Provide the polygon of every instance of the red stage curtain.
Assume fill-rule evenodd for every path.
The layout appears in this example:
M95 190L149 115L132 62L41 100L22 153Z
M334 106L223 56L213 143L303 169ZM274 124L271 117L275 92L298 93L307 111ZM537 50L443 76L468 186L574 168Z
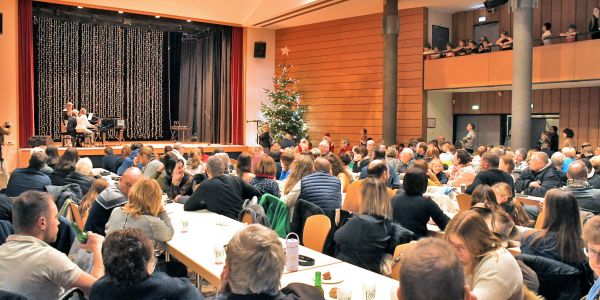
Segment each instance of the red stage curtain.
M19 147L26 147L29 137L34 136L34 91L33 87L34 83L33 54L33 29L32 6L32 0L18 0L18 34L19 38L18 45L18 61L19 67L18 71L19 89Z
M243 28L239 27L232 27L231 50L231 99L232 103L231 107L232 113L232 143L238 145L243 144L243 125L244 127L243 118L243 78L242 74L243 68Z

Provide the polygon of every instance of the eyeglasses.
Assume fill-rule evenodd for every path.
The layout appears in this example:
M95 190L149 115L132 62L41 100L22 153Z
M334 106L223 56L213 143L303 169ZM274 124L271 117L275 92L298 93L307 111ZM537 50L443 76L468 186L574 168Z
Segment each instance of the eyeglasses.
M586 256L587 256L591 259L599 259L600 257L600 250L595 250L591 248L587 247L585 249L584 247L584 252Z

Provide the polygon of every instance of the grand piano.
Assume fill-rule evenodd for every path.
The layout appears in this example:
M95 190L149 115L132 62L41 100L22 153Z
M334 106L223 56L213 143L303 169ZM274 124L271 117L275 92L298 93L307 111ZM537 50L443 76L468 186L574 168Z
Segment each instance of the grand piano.
M116 131L119 144L120 146L124 139L125 119L121 118L109 118L95 117L90 123L97 125L97 129L100 137L101 137L101 142L103 146L106 140L106 137L110 131Z

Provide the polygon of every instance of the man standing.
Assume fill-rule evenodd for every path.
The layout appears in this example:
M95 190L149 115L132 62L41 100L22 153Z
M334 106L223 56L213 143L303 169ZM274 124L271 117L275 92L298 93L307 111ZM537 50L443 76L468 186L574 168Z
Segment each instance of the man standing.
M495 184L500 182L504 182L508 184L514 192L514 181L511 175L505 172L498 169L499 163L499 156L496 154L491 152L487 152L482 156L481 165L481 171L475 177L473 181L466 189L465 193L470 195L477 186L484 184L491 186Z
M104 275L104 269L101 252L103 237L88 231L88 239L86 243L81 245L81 248L93 254L93 264L91 275L84 272L65 255L48 245L56 240L59 226L58 213L54 200L49 194L35 191L27 191L20 196L14 201L13 222L16 233L8 237L6 243L0 246L0 289L25 296L29 299L57 299L64 290L73 287L80 287L88 296L92 285L96 280Z
M550 129L550 138L549 136L550 142L550 149L555 152L559 150L559 139L558 132L557 134L558 128L555 126L551 126Z
M475 125L471 123L468 123L466 127L467 133L467 135L462 139L463 147L466 150L472 155L476 146L476 140L477 140L475 131Z
M263 147L264 154L268 154L270 152L270 148L273 142L273 139L270 133L269 123L265 122L262 126L262 132L259 137L258 140L259 145Z
M10 134L12 130L12 125L10 122L6 122L5 121L4 126L0 127L0 164L2 163L4 159L3 160L2 148L4 144L4 136ZM1 170L1 166L0 168Z
M547 191L561 186L561 181L560 176L549 160L547 154L543 152L535 152L531 157L529 167L525 169L515 184L515 188L517 192L523 192L524 194L539 197L544 197Z
M84 230L100 234L104 236L105 234L105 226L109 219L113 209L125 205L127 202L127 198L129 191L133 185L143 178L143 175L140 169L135 167L131 167L124 172L117 185L110 186L100 193L95 201L92 205L86 222Z

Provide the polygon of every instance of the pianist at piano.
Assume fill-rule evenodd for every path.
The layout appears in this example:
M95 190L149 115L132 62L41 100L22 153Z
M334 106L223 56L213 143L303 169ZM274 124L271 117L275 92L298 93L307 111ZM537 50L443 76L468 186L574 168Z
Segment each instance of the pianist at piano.
M77 118L77 124L75 129L77 133L82 133L87 137L88 135L91 139L93 145L95 140L94 137L94 133L91 129L95 129L96 127L88 121L88 118L87 113L85 108L81 108L79 114Z

